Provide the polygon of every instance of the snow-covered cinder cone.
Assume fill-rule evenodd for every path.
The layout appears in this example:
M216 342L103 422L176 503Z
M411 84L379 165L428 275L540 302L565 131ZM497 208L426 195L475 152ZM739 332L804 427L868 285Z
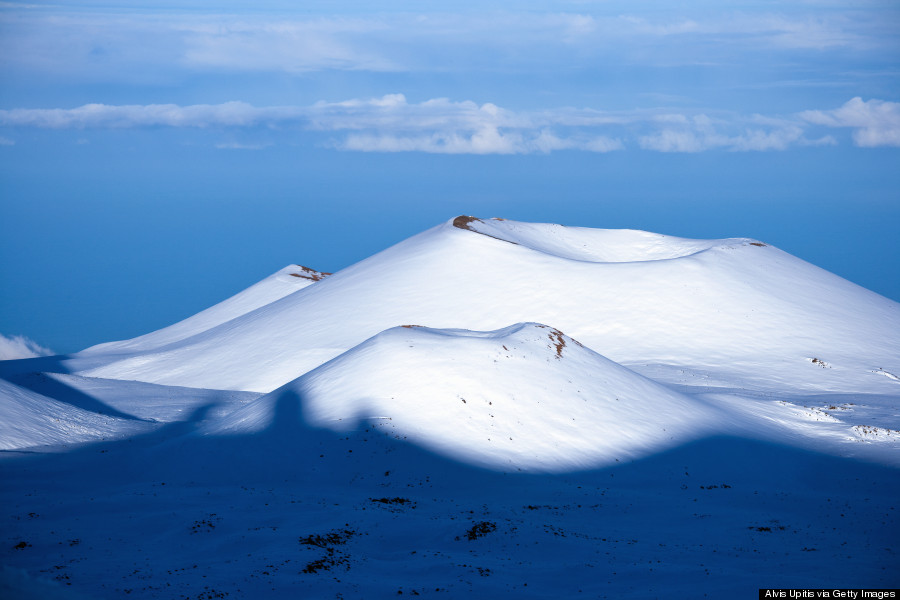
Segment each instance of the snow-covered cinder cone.
M399 440L405 440L462 462L500 470L556 471L586 469L640 456L702 435L715 426L717 411L652 381L597 354L551 326L526 322L490 332L436 329L412 325L390 328L238 411L211 428L208 433L250 433L271 425L278 399L288 390L303 399L302 415L309 426L350 432L365 424Z

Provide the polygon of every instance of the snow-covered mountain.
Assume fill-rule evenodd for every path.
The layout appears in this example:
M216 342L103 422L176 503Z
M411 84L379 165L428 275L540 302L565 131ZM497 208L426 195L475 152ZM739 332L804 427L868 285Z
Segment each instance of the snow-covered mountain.
M255 432L270 426L279 397L290 392L302 399L304 418L311 426L354 432L364 422L375 429L470 464L512 470L536 469L557 471L588 468L694 439L711 428L714 411L706 404L669 389L599 355L559 331L545 325L528 323L489 332L429 329L417 326L403 326L384 331L336 358L237 411L208 429L213 433Z
M759 437L789 438L803 447L812 444L843 453L848 442L875 438L899 448L897 412L890 407L900 388L900 305L754 239L692 240L632 230L602 230L459 216L332 275L292 264L238 294L184 321L128 341L101 344L71 357L6 362L4 370L55 372L70 380L68 390L102 380L107 387L123 381L122 393L159 386L192 407L196 403L181 389L248 391L242 400L250 404L205 428L207 434L217 431L253 431L272 418L279 394L292 390L303 398L304 416L312 424L338 430L369 424L459 460L503 470L590 469L713 433L751 431ZM47 386L29 386L26 374L7 377L17 414L30 414L27 427L10 412L8 422L23 424L3 442L8 448L59 442L72 427L49 426L34 416L32 394L47 396ZM90 402L74 403L71 419L82 430L111 434L109 418L171 420L133 405L130 411L98 411ZM849 409L826 411L810 405L809 398L866 394ZM59 408L48 399L48 415Z
M183 386L269 392L384 331L407 323L442 329L497 330L517 323L534 322L555 327L609 359L639 369L651 366L658 377L663 370L688 367L759 389L791 387L823 391L878 388L889 392L893 385L880 371L900 374L900 305L765 244L750 239L690 240L637 231L592 229L460 217L413 237L321 281L293 290L283 281L266 280L234 298L172 327L129 341L101 345L82 353L104 364L81 373L85 375Z
M892 534L900 525L895 507L900 485L900 306L756 239L691 240L638 231L592 229L459 216L332 275L294 264L193 317L134 339L98 345L76 354L0 362L0 520L8 526L0 538L0 597L68 597L55 580L98 598L395 597L402 594L452 597L694 596L697 590L755 596L758 587L890 587L898 570Z

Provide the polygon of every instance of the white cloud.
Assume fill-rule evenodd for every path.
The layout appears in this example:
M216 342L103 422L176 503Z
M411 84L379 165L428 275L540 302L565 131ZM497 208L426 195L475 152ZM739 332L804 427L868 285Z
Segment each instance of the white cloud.
M326 70L436 72L487 69L494 73L505 69L595 67L598 59L608 60L612 56L629 65L652 66L674 63L696 66L711 59L709 49L713 43L717 51L711 60L728 62L771 53L774 47L784 52L853 48L882 54L896 49L896 38L882 10L821 10L816 6L775 13L748 5L742 14L729 9L640 7L635 3L617 6L580 7L576 12L560 12L557 7L542 10L490 9L434 12L424 5L405 11L387 9L348 16L335 6L333 15L305 16L299 12L228 14L218 11L182 11L145 8L127 12L95 8L88 14L56 3L33 11L12 7L0 15L0 62L21 70L122 81L156 81L175 74L271 72L295 74Z
M641 148L663 152L698 152L711 147L702 141L693 131L686 130L665 129L657 133L639 137L639 144Z
M502 135L495 129L487 129L467 135L457 133L441 134L434 134L426 136L399 136L387 134L351 134L344 143L339 145L340 149L370 152L404 152L417 151L431 153L454 154L512 154L524 152L521 137L514 135Z
M11 146L15 145L15 141L11 139L10 139L0 136L0 146Z
M228 102L217 105L199 105L181 106L173 104L123 105L90 104L70 109L22 109L0 110L0 125L62 129L71 128L120 128L161 126L168 127L197 127L202 128L215 126L234 127L251 126L265 122L272 123L282 120L296 118L295 109L278 107L258 108L244 102Z
M804 112L793 116L743 115L730 112L697 113L644 110L608 112L590 108L563 108L534 111L507 109L493 104L437 98L411 104L403 94L389 94L381 97L316 103L306 106L257 107L243 102L181 106L172 104L120 106L93 104L71 109L22 109L0 110L0 126L60 129L113 128L202 128L218 130L254 129L254 143L236 142L231 135L214 146L223 149L259 149L273 144L266 132L289 131L292 136L303 130L310 136L333 134L345 137L328 141L329 146L345 150L375 152L421 152L455 154L507 154L548 153L563 150L610 152L633 146L652 151L691 153L713 150L736 151L780 151L796 146L836 144L835 138L827 134L811 140L805 134L813 125L854 128L854 140L859 146L900 145L900 103L855 98L836 110Z
M800 117L811 123L834 128L853 128L852 136L856 145L863 147L892 146L900 146L900 103L873 99L864 102L860 97L855 97L837 109L825 111L817 110L801 112Z
M735 117L731 122L720 119L713 119L703 114L692 116L677 115L662 115L654 120L665 125L661 131L639 137L639 145L645 149L667 152L693 153L715 149L722 149L730 151L758 151L785 150L792 145L805 143L803 137L803 129L791 121L761 117L756 115L746 119Z
M469 134L455 132L415 136L352 134L339 146L341 149L370 152L400 152L417 151L444 154L515 154L548 153L559 150L574 149L602 153L623 149L622 142L613 139L600 137L583 141L569 138L562 138L548 131L527 134L517 133L502 133L495 127L486 127Z
M16 335L9 337L0 334L0 360L8 360L39 357L40 356L47 356L55 354L52 350L41 346L27 337Z
M341 130L388 129L392 131L420 131L424 129L445 129L478 131L487 127L524 127L531 124L522 122L521 116L504 110L491 103L479 105L471 101L455 102L445 98L430 99L418 104L409 104L403 94L390 94L380 98L356 99L332 103L319 102L312 106L307 113L311 126L316 129L331 131Z
M574 149L596 152L607 152L624 148L619 140L600 135L586 136L584 131L574 131L572 136L560 135L553 130L554 126L568 129L576 123L610 124L621 119L598 119L596 111L590 111L580 117L571 109L534 113L509 111L491 103L477 104L471 101L454 102L445 98L433 99L410 105L402 94L392 94L379 99L346 101L337 103L317 103L311 119L315 128L327 131L360 130L369 132L350 134L338 147L347 150L374 152L396 152L415 151L450 154L514 154L547 153L559 150Z
M744 150L751 151L784 150L801 140L803 135L803 129L797 126L792 126L772 130L748 129L742 134L733 138L731 142L731 149L738 151Z

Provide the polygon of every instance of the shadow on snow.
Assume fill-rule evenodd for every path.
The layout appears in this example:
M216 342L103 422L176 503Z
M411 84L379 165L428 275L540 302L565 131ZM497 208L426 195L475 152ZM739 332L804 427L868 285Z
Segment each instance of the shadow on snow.
M130 572L137 552L144 552L140 568L156 577L175 577L182 562L192 562L206 580L184 579L182 589L204 590L201 583L248 592L277 561L295 560L292 572L267 582L286 593L302 589L316 597L333 597L347 590L367 598L393 595L399 590L443 590L454 598L476 593L505 597L572 597L583 591L641 597L651 591L742 590L747 594L760 587L892 587L900 568L896 544L900 479L895 469L737 437L708 438L612 467L567 474L502 473L468 466L437 455L362 422L353 432L341 433L310 426L303 419L303 399L290 390L278 396L270 426L256 434L208 435L199 431L213 405L201 406L187 419L131 439L92 444L59 454L7 455L0 463L0 518L13 525L0 540L0 561L38 572L50 572L48 562L83 556L86 545L68 546L54 537L97 539L90 556L114 573ZM87 586L94 575L90 560L71 568L79 585ZM27 514L53 514L60 502L70 509L44 525ZM302 539L337 540L344 534L351 540L330 546L303 545ZM303 571L318 560L339 574ZM128 533L136 521L148 527ZM124 589L106 590L111 598ZM25 542L41 551L16 546Z
M43 357L4 361L0 361L0 378L22 388L71 406L84 410L107 416L129 420L146 421L132 415L121 411L75 388L49 376L46 374L69 374L74 371L70 363L79 360L83 363L84 359L72 359L68 354Z

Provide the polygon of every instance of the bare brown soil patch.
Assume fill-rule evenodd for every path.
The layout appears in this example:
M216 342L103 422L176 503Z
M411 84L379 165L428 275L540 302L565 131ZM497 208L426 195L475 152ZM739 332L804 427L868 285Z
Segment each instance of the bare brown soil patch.
M473 231L476 231L468 225L474 221L483 222L482 220L472 216L461 215L456 217L453 221L453 226L462 229Z
M562 332L555 328L544 325L537 325L542 328L550 329L548 336L551 342L551 348L555 348L556 352L556 358L558 359L562 358L562 354L563 350L566 346L566 337ZM583 347L581 343L576 340L570 338L571 341L575 342L578 346Z
M289 275L310 280L316 282L321 280L333 274L329 272L322 272L300 265L293 265L299 267L302 271L302 273L289 273Z
M480 219L472 216L460 215L453 219L453 227L470 231L495 239L515 245L520 245L515 242L485 233L472 228L470 224L476 221L482 223L484 222ZM495 218L494 220L504 220Z

